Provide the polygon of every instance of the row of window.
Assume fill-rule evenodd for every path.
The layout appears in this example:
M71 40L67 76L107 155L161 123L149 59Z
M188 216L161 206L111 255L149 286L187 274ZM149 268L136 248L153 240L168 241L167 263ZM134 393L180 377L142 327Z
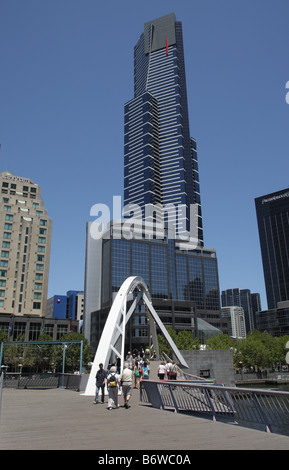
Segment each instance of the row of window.
M174 256L174 253L169 253L166 245L163 246L159 244L152 245L140 242L120 240L113 240L112 259L112 290L117 291L128 276L135 275L142 277L147 284L153 298L159 298L163 299L174 298L178 300L194 301L198 309L220 310L218 279L216 260L212 258L208 259L182 255ZM174 289L172 283L175 283L177 290L176 295L173 296ZM108 282L106 282L106 292L108 287Z
M15 340L21 335L28 336L28 341L37 341L42 333L46 334L56 341L61 340L62 336L68 333L70 326L61 324L56 326L56 331L53 324L45 324L44 326L40 323L32 323L28 324L24 322L16 321L13 327L13 340ZM0 331L8 333L9 327L9 322L0 322ZM54 338L54 334L57 336Z

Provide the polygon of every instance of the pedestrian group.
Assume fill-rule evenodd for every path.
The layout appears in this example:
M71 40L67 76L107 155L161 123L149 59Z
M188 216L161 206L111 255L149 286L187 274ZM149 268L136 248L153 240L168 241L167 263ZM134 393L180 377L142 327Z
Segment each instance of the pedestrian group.
M112 410L114 408L119 408L118 397L118 393L121 388L124 400L124 408L130 408L129 402L131 397L133 388L139 389L141 380L149 379L150 371L150 366L149 357L150 351L147 349L140 353L135 351L132 355L129 351L121 373L120 368L120 360L117 360L117 365L111 365L108 371L104 371L103 364L99 364L99 369L96 374L96 391L94 404L104 403L105 390L105 386L107 386L108 394L108 410ZM167 360L166 364L163 360L158 367L158 378L163 381L166 375L168 380L176 380L177 374L177 367L174 361ZM156 358L155 352L152 359Z

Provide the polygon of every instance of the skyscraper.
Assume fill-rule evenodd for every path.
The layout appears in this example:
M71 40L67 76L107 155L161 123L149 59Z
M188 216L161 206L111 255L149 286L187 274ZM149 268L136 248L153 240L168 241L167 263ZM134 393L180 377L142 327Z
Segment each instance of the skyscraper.
M252 294L250 290L246 289L234 288L232 289L223 290L221 294L222 306L223 307L239 306L243 308L244 314L244 323L247 333L254 331L255 325L256 301L259 301L257 306L261 308L260 299L260 295L256 293ZM253 301L254 303L254 309L253 306Z
M277 308L279 302L284 302L289 300L289 189L285 189L280 191L259 197L255 199L258 226L266 292L267 297L268 309L272 309Z
M41 196L41 188L28 178L18 177L6 171L0 174L1 195L0 216L0 236L1 242L0 273L0 314L29 315L35 315L44 316L46 312L46 307L48 284L52 222L49 218Z
M124 183L124 205L137 204L144 210L145 205L184 205L185 210L183 220L179 219L176 223L189 231L191 217L190 208L194 208L194 220L196 237L199 245L203 245L203 235L196 141L190 136L182 29L182 25L173 13L144 24L144 29L134 49L134 98L125 105L125 118ZM169 215L167 221L171 221Z
M196 223L197 243L192 250L182 240L169 236L170 226L162 238L147 236L146 228L140 223L137 237L127 238L120 232L108 230L101 238L94 238L91 230L93 222L87 224L85 291L84 333L94 349L97 345L115 296L125 280L130 276L141 276L148 286L154 307L164 324L178 330L188 330L205 342L210 335L228 331L227 320L221 318L220 298L216 250L203 246L203 237L196 141L190 138L181 22L177 22L174 13L147 23L134 50L134 98L125 105L124 134L124 206L137 205L143 214L147 205L177 206L181 205L186 208L183 219L180 224L190 231L192 214ZM146 313L143 306L130 320L127 337L129 349L150 343ZM170 222L171 213L165 221Z

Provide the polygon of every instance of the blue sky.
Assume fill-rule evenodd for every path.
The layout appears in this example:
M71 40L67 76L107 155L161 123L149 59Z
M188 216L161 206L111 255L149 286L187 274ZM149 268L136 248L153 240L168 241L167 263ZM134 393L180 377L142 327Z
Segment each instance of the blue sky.
M50 270L49 295L62 294L71 289L84 289L84 274L86 222L90 219L90 209L93 204L102 203L111 206L113 195L123 195L123 107L133 96L133 49L147 21L174 12L183 26L191 136L197 139L205 245L217 250L221 290L234 287L246 288L261 294L263 310L267 307L255 209L254 198L289 187L289 105L285 100L286 92L285 86L289 78L289 0L210 0L146 1L130 0L103 2L96 0L0 0L0 171L8 170L18 176L29 177L42 188L42 196L53 223Z

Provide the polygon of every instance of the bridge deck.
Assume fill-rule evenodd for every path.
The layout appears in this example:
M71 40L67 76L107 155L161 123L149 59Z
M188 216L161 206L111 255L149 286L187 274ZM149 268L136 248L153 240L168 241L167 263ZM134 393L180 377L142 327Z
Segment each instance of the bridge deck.
M77 392L62 389L42 390L3 389L2 403L0 419L0 450L30 450L124 450L159 450L163 452L175 450L233 449L274 450L289 449L289 437L282 436L200 418L154 409L139 402L139 392L134 389L130 409L124 409L122 396L119 401L121 407L117 410L108 411L105 404L93 405L93 397L84 396Z

